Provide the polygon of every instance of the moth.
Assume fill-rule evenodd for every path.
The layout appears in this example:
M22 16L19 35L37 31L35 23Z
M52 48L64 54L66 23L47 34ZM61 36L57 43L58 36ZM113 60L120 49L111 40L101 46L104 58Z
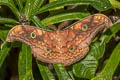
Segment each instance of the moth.
M89 50L89 46L96 35L100 31L108 29L112 24L111 20L106 16L102 14L95 14L90 16L89 16L81 20L76 22L65 29L62 30L48 31L32 26L28 25L18 25L12 28L9 32L7 36L7 37L6 41L11 42L15 41L19 41L24 43L30 46L32 54L39 60L43 62L57 64L64 64L64 66L67 66L77 62L78 61L85 57Z

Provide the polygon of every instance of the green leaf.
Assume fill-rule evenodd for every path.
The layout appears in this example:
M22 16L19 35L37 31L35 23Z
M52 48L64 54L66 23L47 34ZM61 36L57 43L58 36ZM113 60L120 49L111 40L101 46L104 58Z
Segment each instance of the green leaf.
M20 14L15 5L13 1L14 0L0 0L0 5L5 5L9 7L18 19L19 19L20 15Z
M90 55L86 55L88 56L84 58L86 59L84 59L78 63L74 65L73 66L73 72L75 75L76 76L80 78L85 78L92 79L90 78L94 77L98 64L98 62L95 57L89 54Z
M91 80L112 80L112 75L113 77L114 72L116 69L120 61L120 41L118 44L112 53L112 54L109 59L107 63L101 73L99 74L94 78Z
M8 35L8 30L4 30L0 29L0 39L3 41L7 40L6 39L7 33Z
M64 6L60 7L54 8L50 10L49 9L50 15L53 14L58 13L64 10ZM49 0L49 3L56 1L62 1L60 0Z
M32 56L29 46L28 46L24 44L22 44L22 50L20 52L18 64L19 80L35 80L33 79L32 70Z
M78 19L76 20L81 19L85 17L90 15L90 14L86 12L87 13L82 12L84 13L80 12L68 12L66 13L59 14L49 17L46 18L41 21L43 25L44 24L46 26L52 24L58 23L64 21L74 19Z
M31 19L32 21L37 27L50 31L50 29L42 24L40 20L37 16L33 16Z
M101 42L97 42L97 41L93 43L90 45L90 51L87 53L93 56L98 60L104 55L105 50L105 46L106 44Z
M18 6L20 11L22 11L23 7L23 3L22 0L16 0L16 2Z
M32 13L34 2L36 0L27 0L26 4L24 9L27 20L29 20L30 17Z
M68 72L72 80L75 80L72 70L69 70Z
M114 36L112 35L116 35L114 34L120 30L120 22L119 22L115 24L106 31L100 38L101 41L105 43L108 43L111 38Z
M120 0L109 0L113 7L118 8L120 8Z
M14 19L8 18L0 18L0 23L3 24L8 23L13 24L15 24L20 23Z
M37 61L37 64L40 71L41 75L43 79L44 80L55 80L55 78L51 72L48 68L48 66L44 63Z
M54 67L59 79L60 80L72 80L66 70L62 64L54 64Z
M43 1L44 0L27 0L25 7L25 16L26 14L28 21L30 17L33 16L32 13L37 12L41 5L42 5Z
M2 45L0 52L0 67L1 67L7 55L10 50L10 44L6 42L5 41Z
M36 26L40 28L44 28L44 26L41 22L39 18L36 16L34 16L31 18L33 22Z
M42 4L43 4L44 0L35 0L33 5L33 9L32 13L33 13L37 12ZM34 15L33 14L33 16L34 16Z
M74 5L79 4L89 4L93 6L95 8L100 11L102 11L112 8L112 7L109 1L107 0L58 0L60 1L55 1L46 5L41 8L40 9L40 10L35 13L37 14L42 13L46 11L49 11L51 9L64 6L71 5L72 5L76 4ZM99 6L98 7L98 5L99 5Z

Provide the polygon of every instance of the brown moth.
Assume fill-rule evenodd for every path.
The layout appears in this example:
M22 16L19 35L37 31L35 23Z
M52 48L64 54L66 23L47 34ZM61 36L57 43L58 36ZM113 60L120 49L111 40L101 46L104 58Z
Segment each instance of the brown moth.
M39 28L34 27L29 25L18 25L14 27L9 31L6 41L11 42L15 41L19 41L24 43L30 46L31 48L32 54L39 60L43 62L56 64L57 63L64 64L64 66L67 66L72 64L82 59L86 55L89 50L89 46L91 42L97 33L101 31L101 30L105 30L111 26L112 24L111 20L106 16L102 14L95 14L78 21L67 28L63 30L56 30L51 32L43 30Z

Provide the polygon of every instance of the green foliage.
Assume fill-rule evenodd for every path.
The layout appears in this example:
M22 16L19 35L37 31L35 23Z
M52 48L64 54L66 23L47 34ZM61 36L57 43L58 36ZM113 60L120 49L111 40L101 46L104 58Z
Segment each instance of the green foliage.
M46 80L55 80L55 78L51 72L48 68L48 66L44 63L37 61L37 63L38 67L43 79Z
M32 55L29 46L28 46L24 44L23 43L21 48L21 43L16 42L12 43L5 42L8 31L13 27L18 24L20 24L21 16L23 14L25 15L26 19L30 23L35 25L40 28L46 29L47 30L51 30L46 26L53 24L59 23L68 20L78 20L82 19L87 16L91 15L91 13L101 12L103 13L108 11L113 8L114 5L109 2L109 0L55 0L51 0L47 3L44 2L47 0L16 0L16 3L12 0L0 0L0 11L0 39L2 43L0 51L0 69L1 68L3 64L9 56L7 56L10 51L14 48L18 48L20 50L19 54L18 65L18 70L19 80L32 80L36 79L34 75L37 75L38 73L34 73L33 69L32 69ZM54 64L53 67L54 69L51 71L46 63L45 63L38 61L33 61L36 62L39 71L39 77L41 76L43 80L57 80L55 79L64 80L78 80L82 79L103 80L112 80L113 77L116 69L120 70L119 64L120 60L120 49L120 40L115 42L117 44L114 47L113 51L109 52L106 52L106 50L109 50L108 44L112 38L120 29L120 22L115 24L111 27L99 37L90 45L90 49L87 56L83 59L76 63L70 66L66 67L60 64ZM71 5L77 5L77 7L68 10L63 8L67 7ZM106 63L106 60L103 55L106 53L109 54L108 60ZM12 11L8 13L12 14L8 14L4 16L1 16L8 10ZM103 59L102 63L100 63L99 59ZM105 63L104 66L98 64L102 64ZM7 9L5 8L7 5ZM17 54L19 53L15 53L13 54ZM2 70L0 70L0 74Z
M112 80L112 76L114 73L114 72L118 65L120 61L120 57L119 59L120 55L119 56L120 51L119 48L120 50L120 43L119 41L118 45L117 45L112 53L112 54L108 61L106 65L99 75L98 75L94 78L91 80L104 80L102 79L107 80ZM116 58L116 59L115 60L115 58Z
M22 44L22 50L20 52L18 64L19 80L33 80L32 69L32 55L30 49L27 45Z
M59 80L72 80L69 75L65 69L62 64L54 64L54 67L58 76ZM63 76L64 76L64 77L63 78Z
M8 46L8 43L5 41L2 45L0 52L0 67L1 67L8 53L10 49Z
M55 1L42 7L41 9L40 7L40 10L36 12L36 14L44 12L54 8L68 5L81 4L89 4L96 8L97 9L101 11L106 10L110 8L112 8L112 7L108 0L57 0L59 1ZM98 5L99 5L99 6L98 7Z
M120 8L120 1L118 0L109 0L113 7L118 8Z

